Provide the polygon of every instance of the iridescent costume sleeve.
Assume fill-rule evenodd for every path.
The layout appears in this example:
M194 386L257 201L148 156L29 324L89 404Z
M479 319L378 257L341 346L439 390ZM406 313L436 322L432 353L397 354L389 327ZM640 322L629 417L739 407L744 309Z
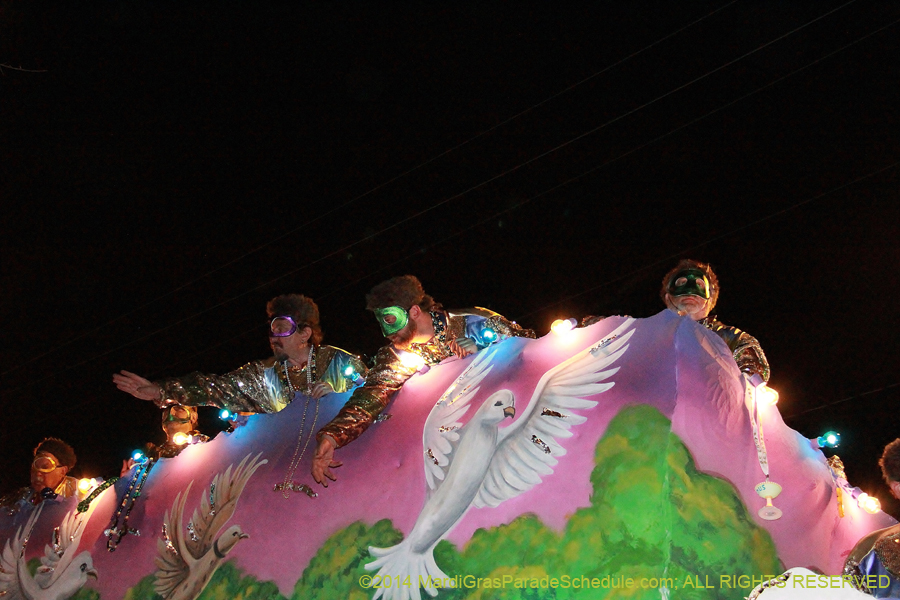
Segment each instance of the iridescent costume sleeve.
M417 368L403 365L398 355L391 346L381 347L376 355L375 364L368 372L365 384L356 390L337 416L317 433L317 439L329 434L337 443L338 447L345 445L359 436L371 425L387 405L394 393L400 389L407 379L417 372Z
M270 413L279 411L291 400L286 397L287 391L272 375L275 368L275 359L264 361L253 361L236 370L223 375L206 374L198 372L194 372L179 378L169 378L155 382L163 391L162 397L156 403L160 408L172 404L179 404L189 406L214 406L236 412Z
M170 378L155 382L163 391L163 397L155 403L162 408L170 403L191 406L214 406L234 412L275 413L285 408L294 398L289 389L304 391L308 383L306 369L286 368L271 358L264 361L255 361L225 375L214 375L195 372L180 378ZM366 367L359 358L340 349L328 346L319 346L316 351L316 372L313 381L326 381L337 392L343 392L357 385L366 377ZM353 373L345 372L348 366L353 366Z
M770 368L764 353L758 341L752 336L735 327L727 326L713 318L703 320L701 323L721 337L732 352L735 361L742 372L750 374L758 374L764 381L768 381L770 376Z
M336 417L317 433L318 441L327 434L341 447L355 440L377 419L394 395L410 377L417 372L417 367L404 365L391 345L380 349L375 358L375 364L368 374L365 385L357 389ZM524 329L499 315L483 309L473 309L468 314L449 313L443 340L435 338L425 344L412 344L408 351L422 357L428 365L434 365L453 354L446 343L463 336L473 340L479 350L500 339L508 337L536 337L533 331ZM486 328L491 328L497 337L488 341L483 335Z
M361 358L338 348L327 346L320 346L319 353L317 357L318 365L327 365L324 369L320 367L316 368L321 374L317 379L329 383L335 392L342 393L359 385L366 379L368 370Z

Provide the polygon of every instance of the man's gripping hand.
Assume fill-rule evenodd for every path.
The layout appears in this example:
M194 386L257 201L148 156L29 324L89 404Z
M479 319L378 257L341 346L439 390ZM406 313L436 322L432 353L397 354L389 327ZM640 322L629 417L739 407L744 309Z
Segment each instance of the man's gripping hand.
M336 477L330 469L342 466L342 462L334 460L334 452L336 444L330 436L324 435L318 444L312 463L311 473L315 481L327 488L329 484L327 480L336 481Z

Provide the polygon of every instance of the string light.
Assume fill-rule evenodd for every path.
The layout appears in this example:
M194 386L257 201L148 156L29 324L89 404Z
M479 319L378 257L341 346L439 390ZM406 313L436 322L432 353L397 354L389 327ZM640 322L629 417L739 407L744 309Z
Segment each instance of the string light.
M347 378L354 382L356 382L360 377L359 373L355 369L352 365L348 365L343 371L343 375Z
M778 402L779 396L777 391L767 386L765 382L756 387L757 395L757 400L760 405L767 406L774 405Z
M132 453L131 458L135 463L141 463L147 459L143 452L139 450L136 450Z
M222 409L219 414L220 419L226 421L231 420L234 416L231 412L226 409Z
M188 435L181 432L176 432L172 437L172 442L177 445L185 445L191 442L191 436Z
M840 443L840 439L841 437L839 433L834 431L829 431L820 436L816 439L819 447L823 447L836 448Z
M492 343L497 340L497 333L492 329L487 327L482 330L482 338L487 342Z
M558 319L554 321L551 325L551 331L556 334L562 334L572 330L576 327L577 321L573 318L569 318L567 319Z
M877 497L870 496L864 492L860 492L857 498L857 502L858 506L868 513L873 514L880 512L881 508L880 502Z
M98 482L96 478L83 478L79 480L77 485L79 490L82 494L86 494L98 485Z

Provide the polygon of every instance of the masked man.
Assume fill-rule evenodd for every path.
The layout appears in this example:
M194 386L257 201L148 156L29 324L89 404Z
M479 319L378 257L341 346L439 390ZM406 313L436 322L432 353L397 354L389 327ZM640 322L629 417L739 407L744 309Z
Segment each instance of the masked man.
M161 408L174 404L189 406L214 406L234 412L274 413L283 409L300 393L316 400L331 392L344 392L361 383L366 374L366 368L360 358L338 348L321 344L322 337L318 308L312 300L302 295L292 294L275 297L267 305L270 343L274 356L268 359L251 362L225 375L212 375L195 372L180 378L169 378L154 382L127 371L112 376L117 388L140 399L152 401Z
M769 365L758 341L752 336L735 327L726 326L713 316L709 316L716 304L719 294L719 285L716 275L708 264L686 259L682 261L664 277L660 294L667 307L681 316L687 316L719 335L730 349L739 368L743 372L756 384L768 382L770 374Z
M424 365L434 365L451 356L464 357L477 352L506 337L535 337L534 333L489 310L476 308L459 311L446 311L427 294L416 277L408 275L385 281L374 287L367 296L367 309L373 311L384 335L392 343L378 350L374 365L369 372L365 385L355 390L351 398L335 418L317 433L318 446L312 469L313 479L327 487L327 479L336 480L331 468L342 464L333 459L334 451L358 438L376 419L403 384Z
M173 404L164 408L162 412L162 429L166 436L166 440L161 446L151 443L147 444L143 453L147 458L154 459L176 457L189 443L203 443L208 441L209 437L199 432L196 428L198 420L198 415L196 407ZM124 461L120 475L124 478L137 463L133 458Z
M53 437L44 439L34 450L30 476L30 487L24 488L0 498L0 506L6 514L13 515L26 506L35 506L44 501L50 501L77 496L77 480L66 475L76 465L76 456L72 447L62 440Z
M870 533L858 542L846 560L843 572L860 590L877 598L900 598L900 524ZM879 462L883 477L893 496L900 501L900 437L886 446ZM865 582L875 582L870 588Z

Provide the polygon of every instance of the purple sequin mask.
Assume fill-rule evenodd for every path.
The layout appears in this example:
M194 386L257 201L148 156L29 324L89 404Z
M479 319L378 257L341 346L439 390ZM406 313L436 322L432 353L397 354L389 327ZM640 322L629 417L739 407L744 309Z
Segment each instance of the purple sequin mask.
M270 337L288 337L294 334L297 330L299 326L291 316L283 315L272 318L269 324L270 333L269 334Z

